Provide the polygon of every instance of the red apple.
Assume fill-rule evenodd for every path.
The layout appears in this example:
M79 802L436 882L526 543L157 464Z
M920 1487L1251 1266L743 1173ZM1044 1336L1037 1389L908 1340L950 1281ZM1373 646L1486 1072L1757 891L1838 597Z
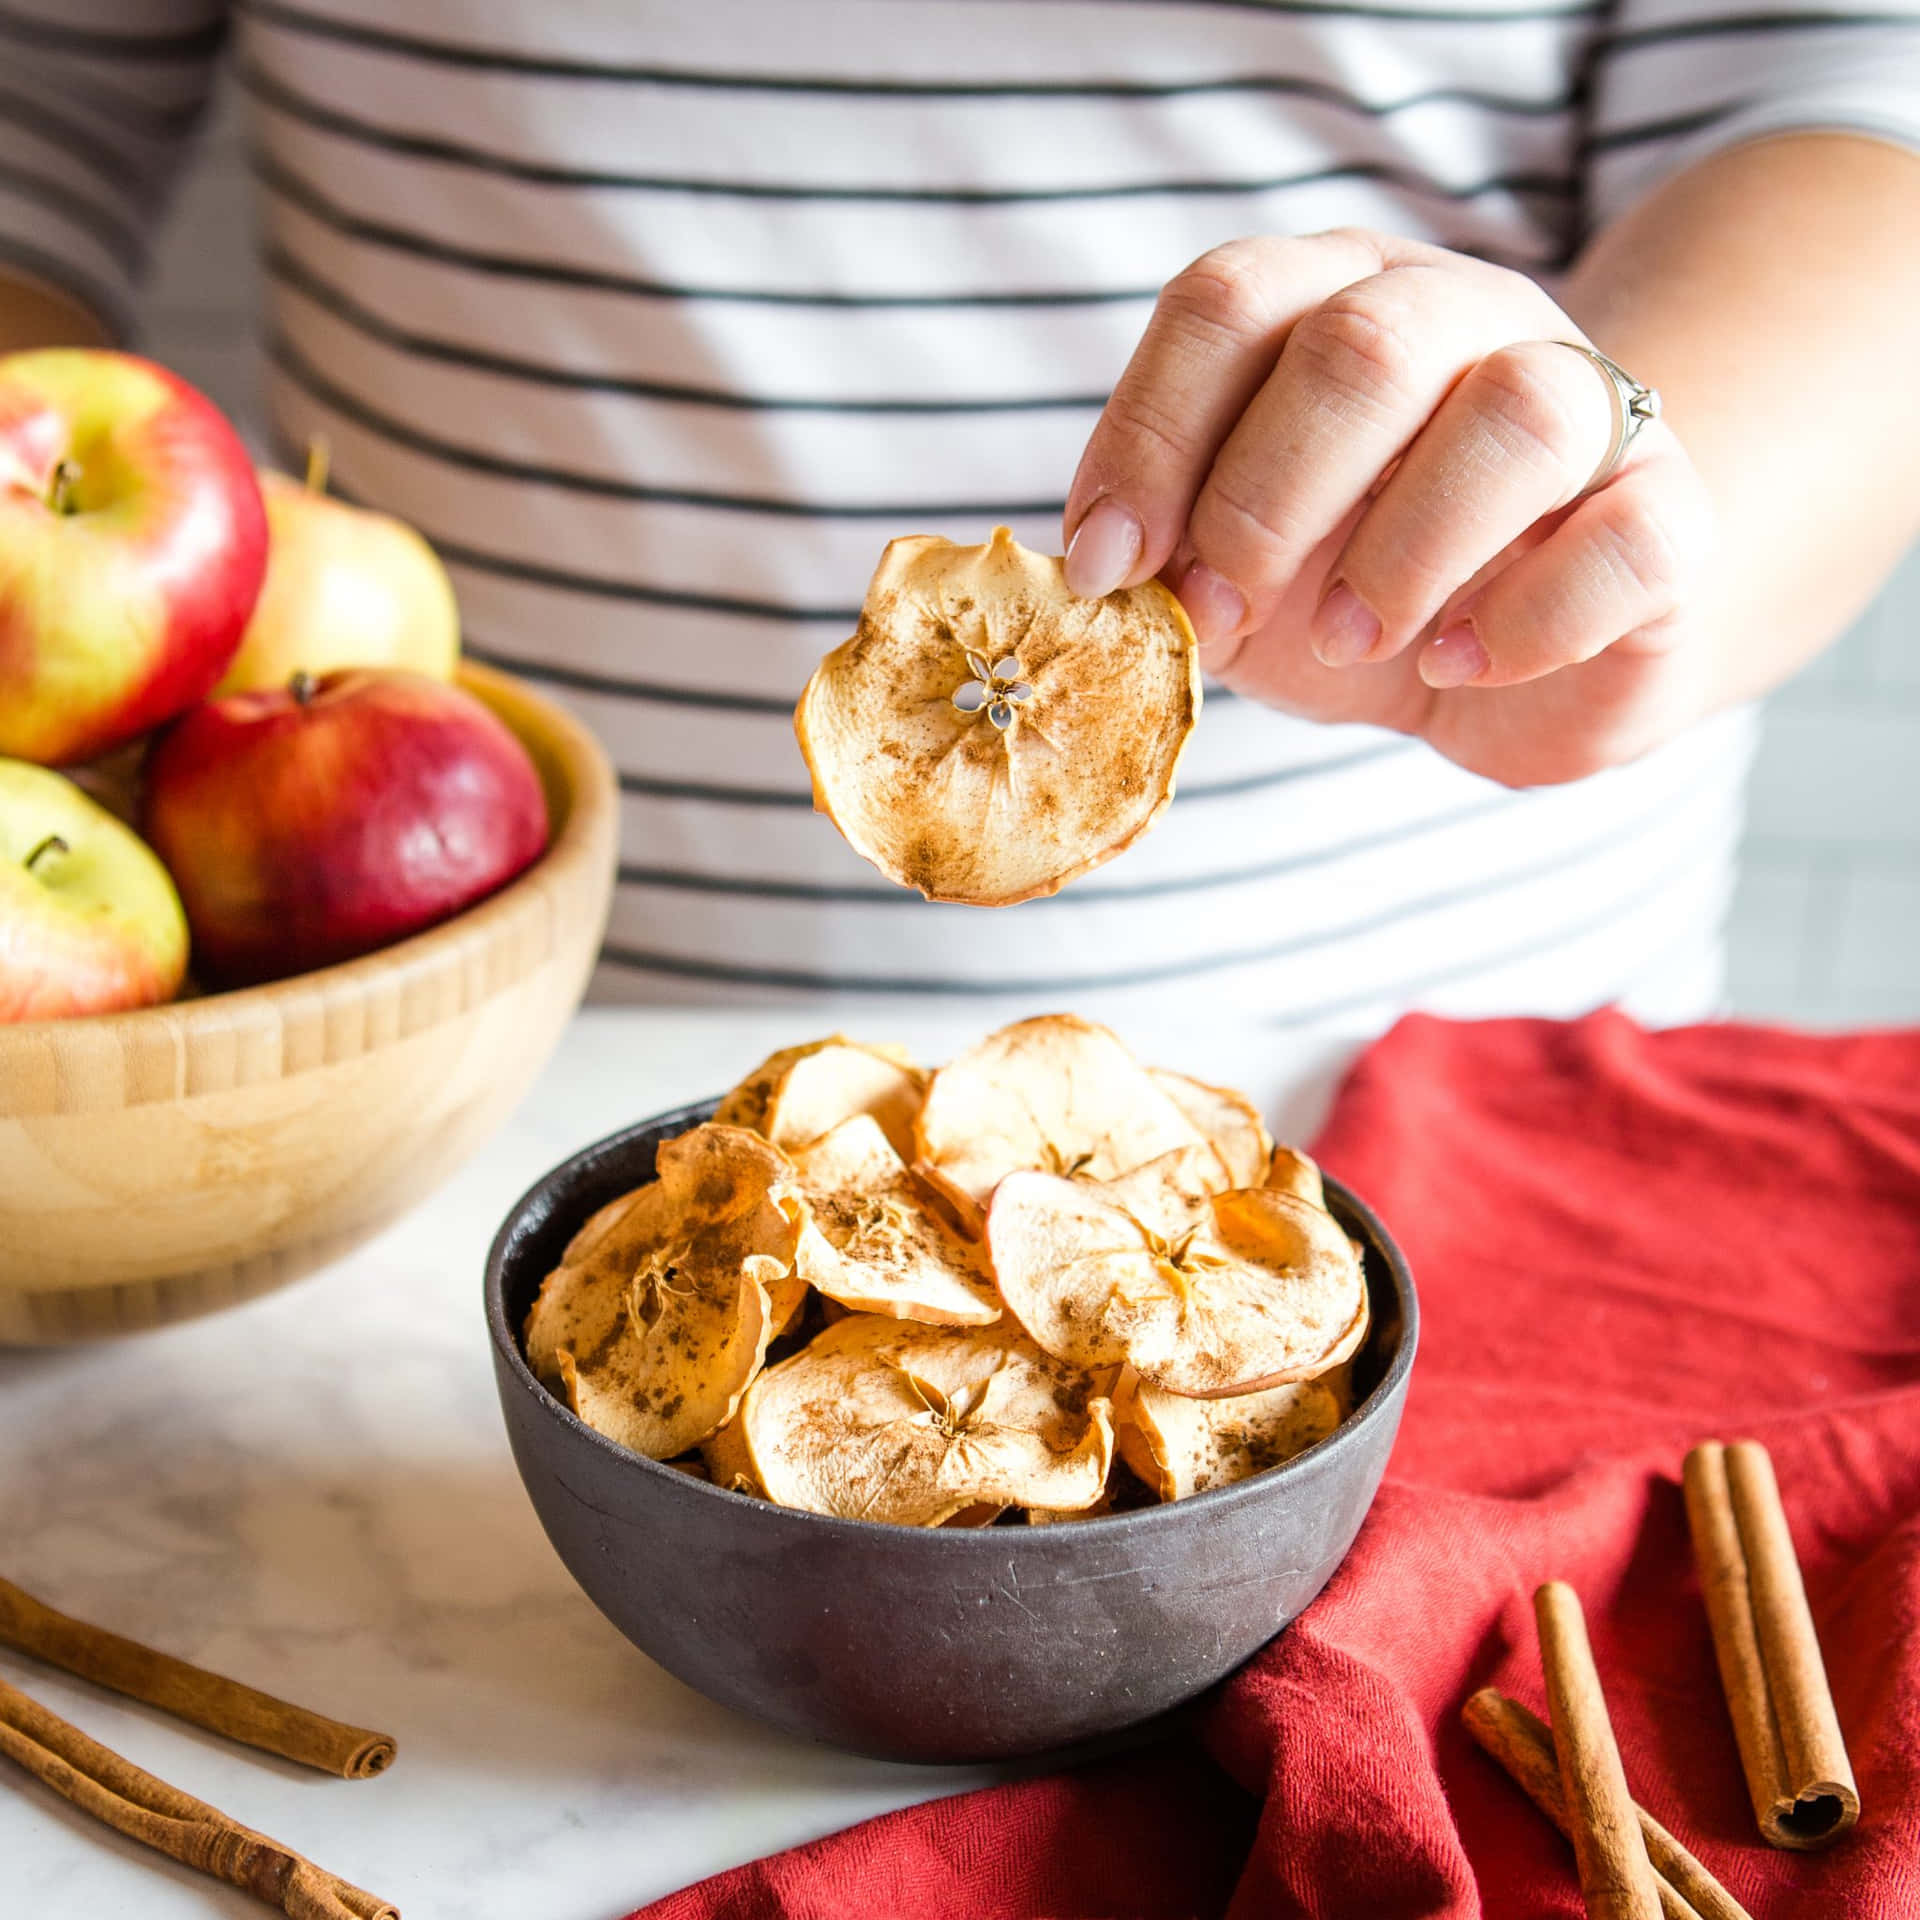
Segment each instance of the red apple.
M37 1020L142 1007L172 998L182 983L188 955L188 929L178 896L161 863L130 830L56 772L16 760L0 760L0 1022Z
M266 569L267 530L260 492L247 452L216 407L168 371L132 355L57 348L0 358L0 753L53 765L95 757L200 700L214 687L239 643Z
M546 844L547 814L539 778L521 743L479 700L461 689L414 673L348 669L315 680L299 673L286 688L233 695L189 711L158 740L147 765L144 829L179 886L193 933L197 968L232 985L273 979L350 959L446 919L501 886L537 858Z

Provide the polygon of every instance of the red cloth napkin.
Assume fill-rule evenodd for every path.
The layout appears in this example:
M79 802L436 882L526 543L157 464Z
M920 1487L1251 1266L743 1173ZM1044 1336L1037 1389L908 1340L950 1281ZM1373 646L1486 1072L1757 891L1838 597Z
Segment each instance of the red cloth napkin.
M1920 1031L1825 1038L1730 1025L1651 1033L1606 1012L1575 1023L1405 1021L1359 1061L1317 1148L1326 1164L1372 1201L1408 1251L1426 1312L1423 1345L1389 1477L1349 1558L1311 1609L1199 1709L1190 1732L1134 1755L916 1808L721 1876L645 1909L646 1920L1040 1920L1040 1916L1538 1920L1583 1913L1568 1847L1457 1725L1461 1702L1488 1682L1545 1711L1529 1595L1548 1576L1570 1580L1580 1593L1635 1796L1697 1852L1758 1920L1920 1916ZM1863 1799L1861 1825L1829 1853L1782 1854L1757 1839L1698 1596L1677 1477L1684 1449L1708 1436L1761 1438L1772 1451Z

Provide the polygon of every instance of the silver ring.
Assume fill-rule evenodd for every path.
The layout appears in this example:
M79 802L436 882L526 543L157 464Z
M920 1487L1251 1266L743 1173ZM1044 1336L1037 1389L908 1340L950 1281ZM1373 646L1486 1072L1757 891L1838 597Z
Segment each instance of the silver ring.
M1662 402L1657 390L1639 383L1618 364L1592 347L1569 339L1553 342L1574 350L1592 363L1605 376L1613 402L1613 435L1608 451L1578 497L1585 497L1604 485L1619 469L1633 443L1645 426L1660 417Z

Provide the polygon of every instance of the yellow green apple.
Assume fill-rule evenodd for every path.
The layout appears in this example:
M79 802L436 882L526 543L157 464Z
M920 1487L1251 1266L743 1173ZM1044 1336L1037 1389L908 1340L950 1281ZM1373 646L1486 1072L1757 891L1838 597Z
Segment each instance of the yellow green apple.
M180 989L188 958L188 928L179 897L162 863L137 835L57 772L18 760L0 759L0 1022L28 1021L137 1008L168 1000Z
M135 356L95 350L51 349L0 357L0 754L53 765L94 758L207 696L233 657L267 564L267 523L250 458L214 405L167 370Z
M316 676L346 667L400 668L450 681L459 657L459 617L452 585L433 549L419 533L398 519L350 504L325 493L325 448L315 445L305 483L269 470L259 475L270 532L266 578L237 652L216 691L219 695L284 686L297 670Z

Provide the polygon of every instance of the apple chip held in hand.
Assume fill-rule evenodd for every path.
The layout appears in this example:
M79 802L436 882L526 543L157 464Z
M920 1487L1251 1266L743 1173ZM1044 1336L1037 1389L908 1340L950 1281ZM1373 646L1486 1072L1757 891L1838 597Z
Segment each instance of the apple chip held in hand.
M528 1362L583 1420L619 1443L651 1458L667 1459L707 1440L731 1419L764 1357L776 1323L770 1290L791 1275L802 1216L784 1155L745 1129L706 1124L660 1146L655 1181L601 1208L575 1236L530 1309L526 1332Z
M1129 1363L1144 1380L1173 1393L1200 1398L1244 1394L1326 1371L1352 1356L1367 1332L1368 1301L1361 1261L1332 1216L1291 1194L1266 1188L1215 1195L1197 1221L1174 1238L1142 1221L1093 1184L1035 1171L1009 1174L994 1193L987 1224L990 1255L1006 1307L1043 1349L1082 1368Z
M1174 595L1153 580L1091 601L1068 592L1060 560L1025 550L1001 527L986 546L960 546L934 535L896 539L887 547L869 588L856 634L824 659L801 696L795 726L813 777L815 802L855 849L889 878L939 901L997 907L1047 895L1129 847L1173 798L1177 763L1201 709L1201 682L1193 633Z
M225 986L273 980L351 959L445 920L498 889L533 862L545 848L548 824L540 778L521 743L483 703L465 690L413 673L350 669L318 679L297 673L286 688L232 695L190 711L161 737L148 763L143 827L180 888L193 936L195 967Z
M1093 1504L1104 1492L1114 1445L1110 1402L1096 1379L1041 1352L1015 1328L940 1329L858 1314L827 1328L805 1350L762 1374L747 1394L741 1416L754 1470L769 1496L782 1504L843 1517L935 1526L978 1505L1077 1509Z

